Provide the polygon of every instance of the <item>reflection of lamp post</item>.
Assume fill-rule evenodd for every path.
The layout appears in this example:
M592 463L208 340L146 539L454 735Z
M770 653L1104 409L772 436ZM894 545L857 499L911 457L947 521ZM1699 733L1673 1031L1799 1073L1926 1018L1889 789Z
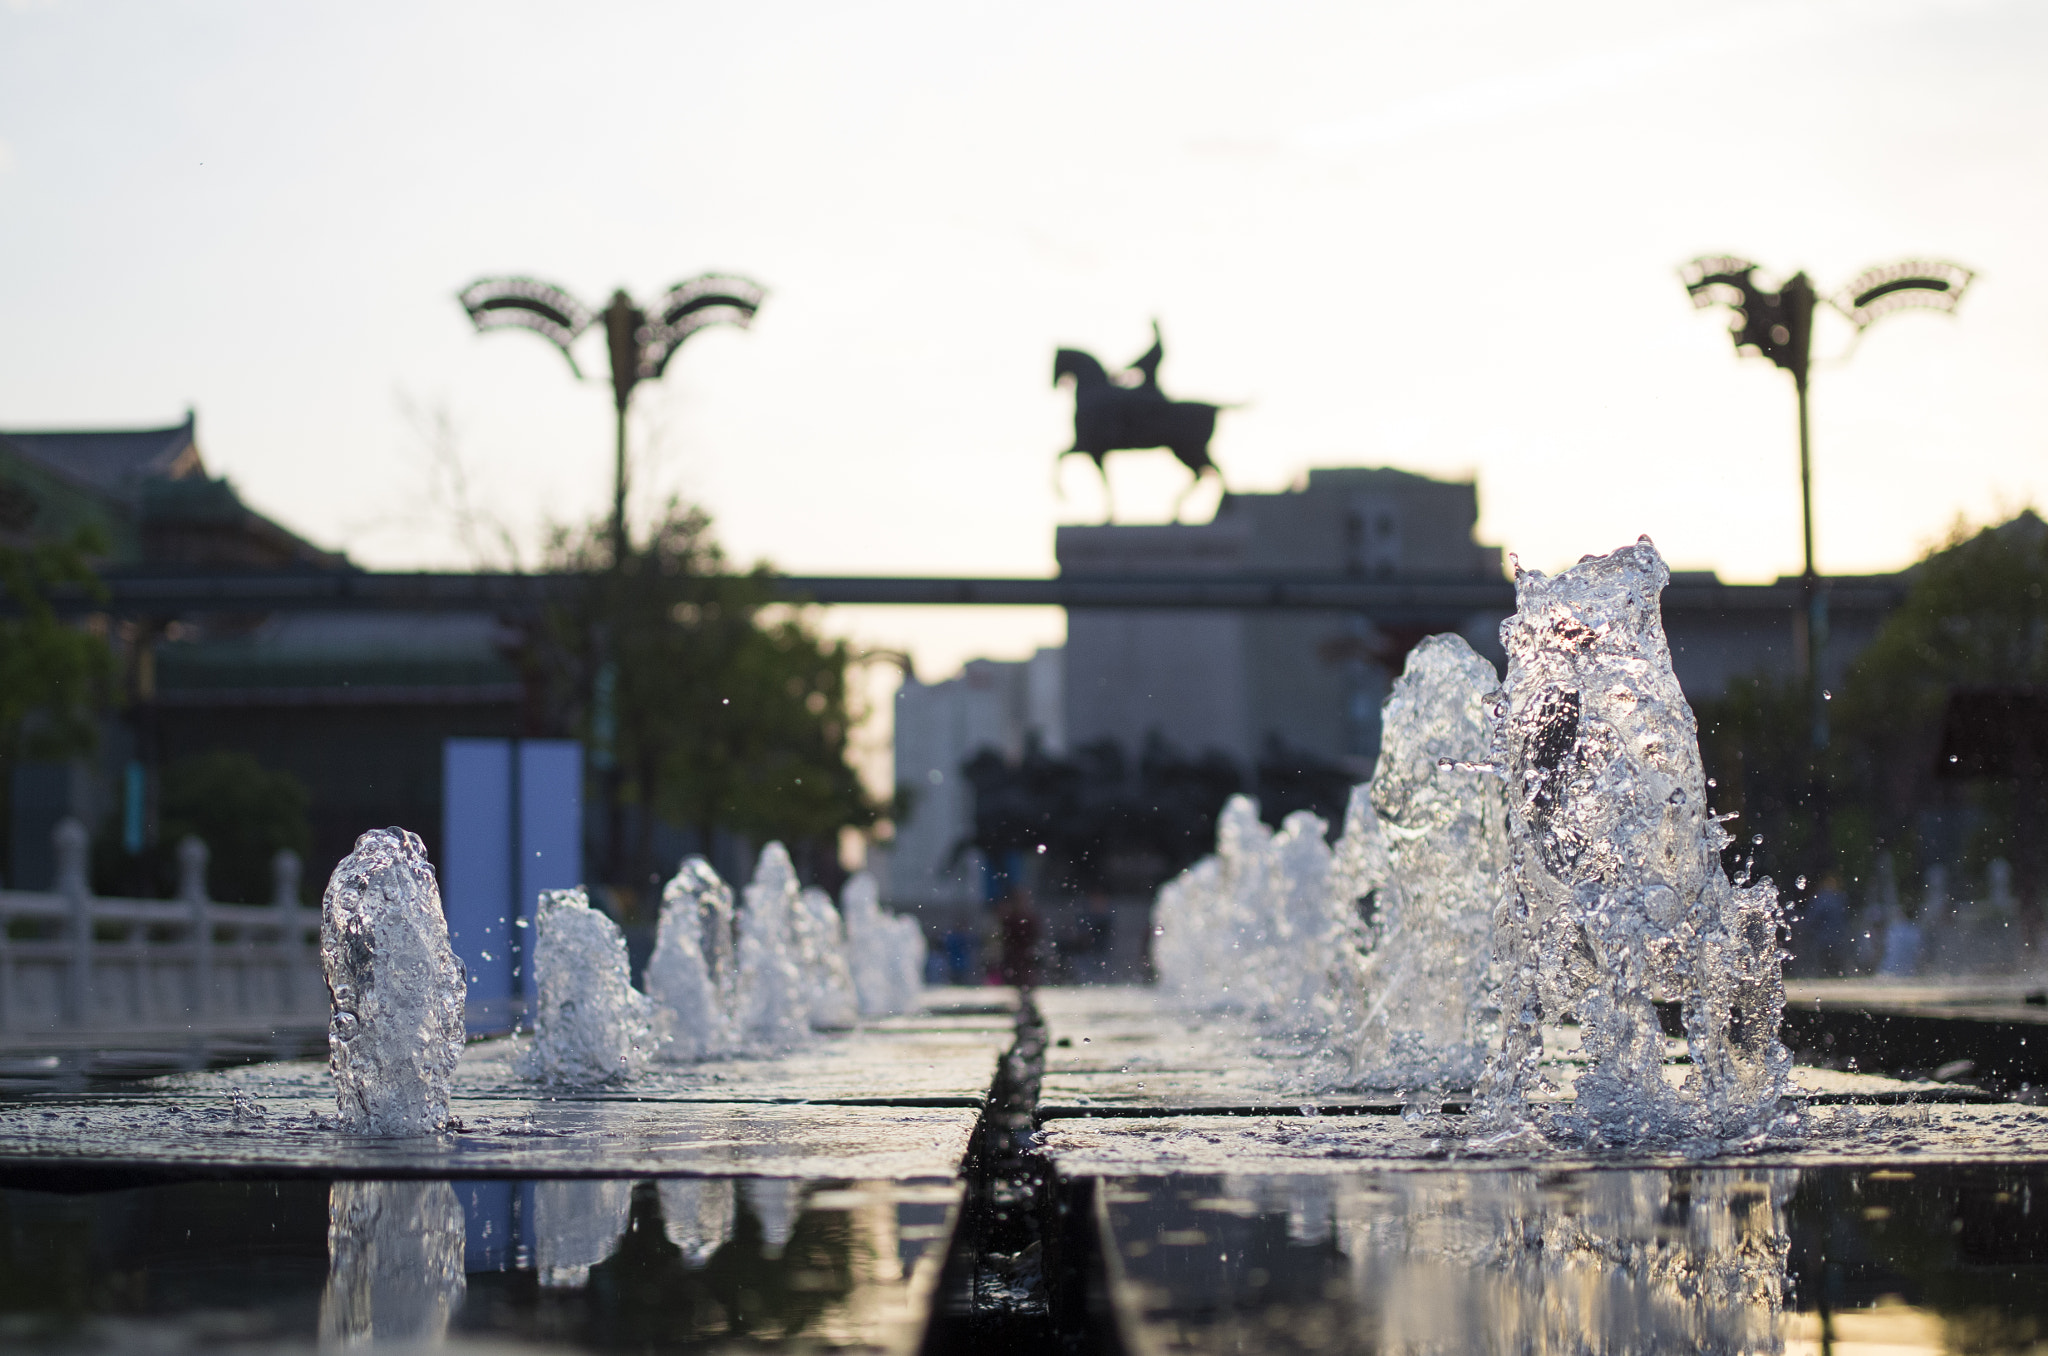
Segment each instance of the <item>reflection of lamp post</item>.
M1817 653L1825 642L1826 604L1815 567L1807 391L1813 319L1819 297L1804 272L1795 273L1776 293L1764 291L1752 278L1758 265L1736 257L1716 256L1693 260L1680 273L1697 309L1721 303L1737 313L1730 331L1737 349L1752 348L1793 375L1797 400L1804 559L1803 581L1809 609L1799 658L1806 675L1817 675ZM1913 307L1953 312L1975 274L1969 270L1947 262L1909 260L1865 270L1828 302L1855 324L1859 336L1872 322L1893 311ZM1824 742L1824 726L1816 724L1816 741Z
M561 287L523 277L485 278L464 289L459 298L479 331L513 327L530 329L557 345L581 379L571 346L581 333L601 318L607 337L617 414L612 532L615 563L623 563L628 545L624 512L626 489L626 415L632 390L642 380L658 379L684 340L702 328L721 322L748 327L765 294L761 286L738 276L707 274L674 285L644 312L622 290L616 291L603 312L593 312Z

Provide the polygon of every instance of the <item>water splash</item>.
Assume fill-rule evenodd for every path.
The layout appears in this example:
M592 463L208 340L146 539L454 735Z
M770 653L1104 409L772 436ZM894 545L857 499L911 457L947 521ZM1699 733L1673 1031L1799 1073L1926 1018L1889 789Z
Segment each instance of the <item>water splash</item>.
M1260 822L1256 801L1234 795L1218 817L1217 852L1162 888L1155 914L1155 961L1163 987L1188 1005L1238 1011L1282 1031L1326 1031L1333 1019L1338 988L1332 976L1349 909L1333 895L1334 858L1322 819L1304 810L1289 815L1277 832Z
M1484 760L1490 741L1496 672L1461 637L1443 634L1427 638L1412 651L1383 708L1381 755L1366 797L1354 792L1343 845L1346 888L1360 895L1372 889L1376 907L1355 983L1363 1008L1350 1044L1353 1084L1405 1089L1469 1087L1482 1069L1498 1032L1496 990L1491 964L1493 920L1507 858L1506 803L1500 780L1461 772Z
M845 1030L858 1025L859 1003L848 955L846 932L838 910L827 893L815 887L803 890L795 916L799 963L808 982L810 1024L815 1031Z
M781 843L769 843L761 853L753 879L744 892L744 905L738 917L736 1022L740 1038L751 1047L770 1049L788 1048L806 1041L810 1035L809 1002L796 939L796 912L801 906L801 892L794 867Z
M1786 1089L1790 1058L1775 1037L1783 997L1778 945L1780 908L1769 881L1734 886L1718 864L1727 836L1708 815L1696 726L1672 669L1657 602L1669 572L1648 538L1606 557L1589 557L1556 578L1517 571L1517 612L1501 628L1510 661L1490 760L1506 769L1512 851L1509 888L1496 921L1496 953L1503 967L1503 1042L1481 1082L1473 1113L1482 1144L1542 1137L1527 1100L1541 1086L1542 1021L1578 1020L1587 1066L1576 1082L1575 1110L1551 1127L1587 1144L1638 1144L1659 1140L1735 1142L1762 1132ZM1664 1044L1653 1002L1681 997L1694 1070L1682 1089L1666 1082Z
M870 873L862 872L852 875L841 892L841 906L846 932L848 954L862 1017L895 1015L916 1010L921 987L927 945L914 918L890 916L880 909L878 884Z
M533 964L537 995L533 1045L523 1066L526 1076L560 1086L587 1086L628 1079L640 1071L653 1044L649 999L632 987L625 940L614 920L592 907L583 889L543 891L538 906Z
M692 855L665 886L656 944L643 978L650 1004L658 1059L673 1062L693 1061L732 1053L738 1044L734 1010L737 996L733 892L704 858Z
M322 903L321 958L332 1001L329 1054L341 1127L357 1134L404 1136L438 1133L449 1123L450 1079L463 1048L466 984L451 947L434 873L420 838L401 828L365 832L331 875Z

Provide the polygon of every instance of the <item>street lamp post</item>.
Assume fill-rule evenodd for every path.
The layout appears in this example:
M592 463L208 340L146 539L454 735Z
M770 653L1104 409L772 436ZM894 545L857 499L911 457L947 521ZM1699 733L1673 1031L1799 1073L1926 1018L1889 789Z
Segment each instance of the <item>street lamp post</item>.
M527 328L558 346L579 379L583 376L571 348L577 337L601 318L606 335L616 412L615 469L611 532L615 566L623 564L628 546L625 512L627 487L626 418L633 389L643 380L659 379L684 341L699 330L722 322L748 328L766 290L744 277L708 273L674 285L648 308L638 307L623 289L616 291L602 312L593 311L560 286L524 277L500 277L477 280L458 296L477 329Z
M1681 270L1681 278L1697 309L1722 304L1736 312L1730 332L1738 351L1750 347L1793 376L1797 404L1803 547L1803 589L1808 607L1798 657L1804 675L1817 686L1819 657L1826 640L1827 615L1825 590L1821 587L1815 560L1808 392L1813 322L1820 298L1805 272L1797 272L1774 293L1755 282L1756 264L1730 255L1697 258ZM1909 260L1867 269L1828 301L1861 332L1882 316L1909 307L1953 312L1975 274L1946 261ZM1816 714L1815 744L1825 744L1825 724Z

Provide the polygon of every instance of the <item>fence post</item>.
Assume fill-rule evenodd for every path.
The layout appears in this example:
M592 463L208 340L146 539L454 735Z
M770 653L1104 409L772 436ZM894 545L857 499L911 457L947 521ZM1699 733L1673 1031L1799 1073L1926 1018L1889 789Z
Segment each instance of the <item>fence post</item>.
M57 864L55 892L65 898L69 907L71 948L63 1014L67 1024L76 1027L86 1026L90 1020L93 973L94 922L87 866L89 835L81 821L68 815L54 827L52 838Z
M277 967L271 989L276 1005L274 1014L281 1022L296 1016L301 964L304 948L298 918L303 860L290 848L280 848L272 858L273 888L272 906L282 919L278 925Z
M206 876L210 855L207 845L196 836L188 835L179 842L176 850L179 875L178 899L188 906L193 960L194 998L192 1013L195 1022L203 1020L212 1008L213 933Z
M282 848L273 856L272 867L274 887L272 905L280 909L295 909L299 906L302 875L302 862L298 854L290 848Z

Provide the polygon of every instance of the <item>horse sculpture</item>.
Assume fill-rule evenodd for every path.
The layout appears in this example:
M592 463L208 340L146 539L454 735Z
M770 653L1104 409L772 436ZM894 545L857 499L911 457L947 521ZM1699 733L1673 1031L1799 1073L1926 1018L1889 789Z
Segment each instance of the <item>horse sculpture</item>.
M1157 383L1157 369L1163 358L1163 343L1155 321L1153 347L1126 370L1141 374L1141 384L1126 385L1111 377L1101 363L1086 351L1062 348L1055 353L1054 384L1073 379L1075 395L1074 445L1059 455L1086 454L1093 459L1103 479L1107 509L1109 490L1105 461L1111 451L1165 448L1173 453L1196 477L1175 503L1174 516L1206 472L1222 476L1210 457L1208 447L1220 405L1168 399Z

